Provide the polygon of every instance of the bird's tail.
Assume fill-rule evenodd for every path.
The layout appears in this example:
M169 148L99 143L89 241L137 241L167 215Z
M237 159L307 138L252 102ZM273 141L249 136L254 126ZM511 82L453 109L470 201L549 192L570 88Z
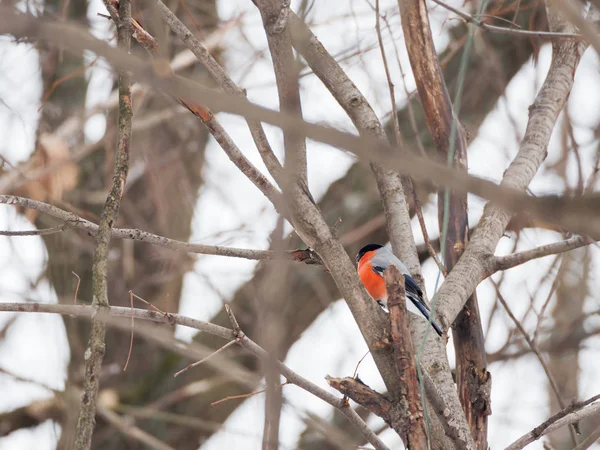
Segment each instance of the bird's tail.
M427 321L429 322L440 337L444 334L441 329L438 325L433 319L429 311L425 306L425 305L411 295L407 295L408 299L416 306Z

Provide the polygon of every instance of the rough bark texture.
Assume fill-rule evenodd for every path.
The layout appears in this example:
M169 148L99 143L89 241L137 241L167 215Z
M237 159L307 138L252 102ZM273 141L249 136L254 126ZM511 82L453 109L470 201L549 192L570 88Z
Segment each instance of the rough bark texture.
M427 123L440 161L445 162L467 172L467 143L466 134L455 113L438 60L430 28L426 2L421 0L399 2L407 49ZM490 375L486 368L484 337L475 292L469 299L454 325L453 332L456 357L456 380L460 400L477 449L487 450L487 417L490 413ZM445 232L444 253L444 262L447 272L451 271L463 252L468 242L468 216L467 193L440 189L438 193L438 213L440 236ZM449 389L454 388L451 379L445 379ZM464 52L471 51L471 46L465 46Z
M392 422L392 426L398 431L403 438L406 447L412 450L425 450L429 448L421 397L419 382L417 378L417 371L415 350L412 342L406 305L406 294L404 282L404 277L395 266L390 266L384 273L388 295L389 318L391 325L391 331L392 345L394 349L394 356L400 376L401 394L398 405L401 413L402 424Z

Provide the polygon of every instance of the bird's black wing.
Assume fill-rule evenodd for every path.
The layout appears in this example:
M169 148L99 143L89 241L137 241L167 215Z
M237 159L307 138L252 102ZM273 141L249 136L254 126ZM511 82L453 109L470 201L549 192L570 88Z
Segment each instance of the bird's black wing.
M429 307L424 303L423 299L423 295L422 291L413 278L408 275L404 275L405 279L405 287L407 295L413 294L420 303L429 311Z
M405 275L405 280L406 296L417 308L430 323L439 336L443 335L441 328L432 320L430 312L430 308L424 302L421 290L414 280L409 275Z

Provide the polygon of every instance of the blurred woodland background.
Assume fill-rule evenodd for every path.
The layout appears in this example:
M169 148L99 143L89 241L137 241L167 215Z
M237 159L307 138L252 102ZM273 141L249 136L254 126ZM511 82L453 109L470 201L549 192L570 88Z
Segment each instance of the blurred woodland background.
M371 448L362 433L339 411L293 386L282 386L280 443L264 443L265 394L245 395L265 388L264 375L273 368L240 346L231 346L212 360L174 376L177 371L223 347L223 337L136 319L132 348L129 317L119 326L107 328L92 449L284 448L315 449ZM482 282L453 327L447 350L454 379L477 378L481 392L462 393L477 424L470 422L477 449L503 448L573 402L599 395L598 247L591 237L511 270L500 270ZM29 38L10 31L8 10L49 23L74 25L116 48L117 31L102 1L44 0L2 3L0 51L0 194L45 202L98 225L113 178L117 149L119 103L117 76L107 58L33 35ZM160 309L231 328L225 304L230 305L243 332L299 374L341 398L324 380L325 375L351 377L367 348L342 298L334 276L320 264L244 260L169 248L129 239L113 239L107 256L109 305L152 309L137 297ZM128 175L115 228L138 229L178 241L283 252L309 245L225 156L202 122L202 111L191 113L175 98L134 75L132 92L133 116ZM468 146L455 167L468 163L469 173L498 183L522 144L532 103L550 69L552 38L483 29L488 25L516 31L549 31L548 17L543 0L449 1L445 4L482 21L478 27L436 2L427 2L432 34L443 75ZM91 322L74 316L3 313L0 319L0 448L74 448ZM390 141L416 156L445 164L411 71L398 2L366 0L327 2L301 0L290 3L295 19L305 22L373 107ZM91 304L95 241L91 233L22 203L0 208L0 230L51 230L27 236L0 236L0 301ZM272 59L259 10L250 0L163 0L167 6L204 46L254 104L280 109ZM321 214L352 259L363 244L390 241L376 176L365 159L308 138L308 186ZM584 53L570 96L555 125L547 157L526 193L531 197L555 194L569 199L598 191L600 67L595 48ZM439 255L444 193L439 179L401 178L419 259L429 300L444 283L430 250ZM172 31L155 1L133 1L131 17L159 43L154 58L156 72L168 77L167 61L178 76L217 90L224 87ZM304 120L355 134L356 129L297 46L289 69L299 82ZM495 255L509 255L554 242L578 239L576 231L525 209L511 217ZM258 153L243 117L221 112L218 116L244 155L287 195L284 179L295 162L286 150L295 135L264 125L275 158L285 164L279 181ZM579 422L579 431L565 425L526 448L591 449L599 435L600 412ZM460 227L477 228L485 202L470 194L468 211L449 225L443 264L452 269L468 240ZM398 434L366 408L349 403L390 449L403 446ZM370 355L357 370L362 380L375 390L386 390ZM149 61L148 47L132 38L131 55ZM451 198L451 205L466 206L466 195ZM395 103L391 103L387 71L395 89ZM422 225L428 230L430 249L423 238ZM579 33L576 28L551 31Z

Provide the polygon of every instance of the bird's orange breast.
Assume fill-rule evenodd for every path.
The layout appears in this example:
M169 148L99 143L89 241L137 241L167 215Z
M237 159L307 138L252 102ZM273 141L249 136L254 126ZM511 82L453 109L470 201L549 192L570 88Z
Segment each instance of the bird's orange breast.
M358 273L361 280L366 289L375 300L385 299L387 296L386 288L384 279L378 274L373 271L370 262L361 263L358 268Z

